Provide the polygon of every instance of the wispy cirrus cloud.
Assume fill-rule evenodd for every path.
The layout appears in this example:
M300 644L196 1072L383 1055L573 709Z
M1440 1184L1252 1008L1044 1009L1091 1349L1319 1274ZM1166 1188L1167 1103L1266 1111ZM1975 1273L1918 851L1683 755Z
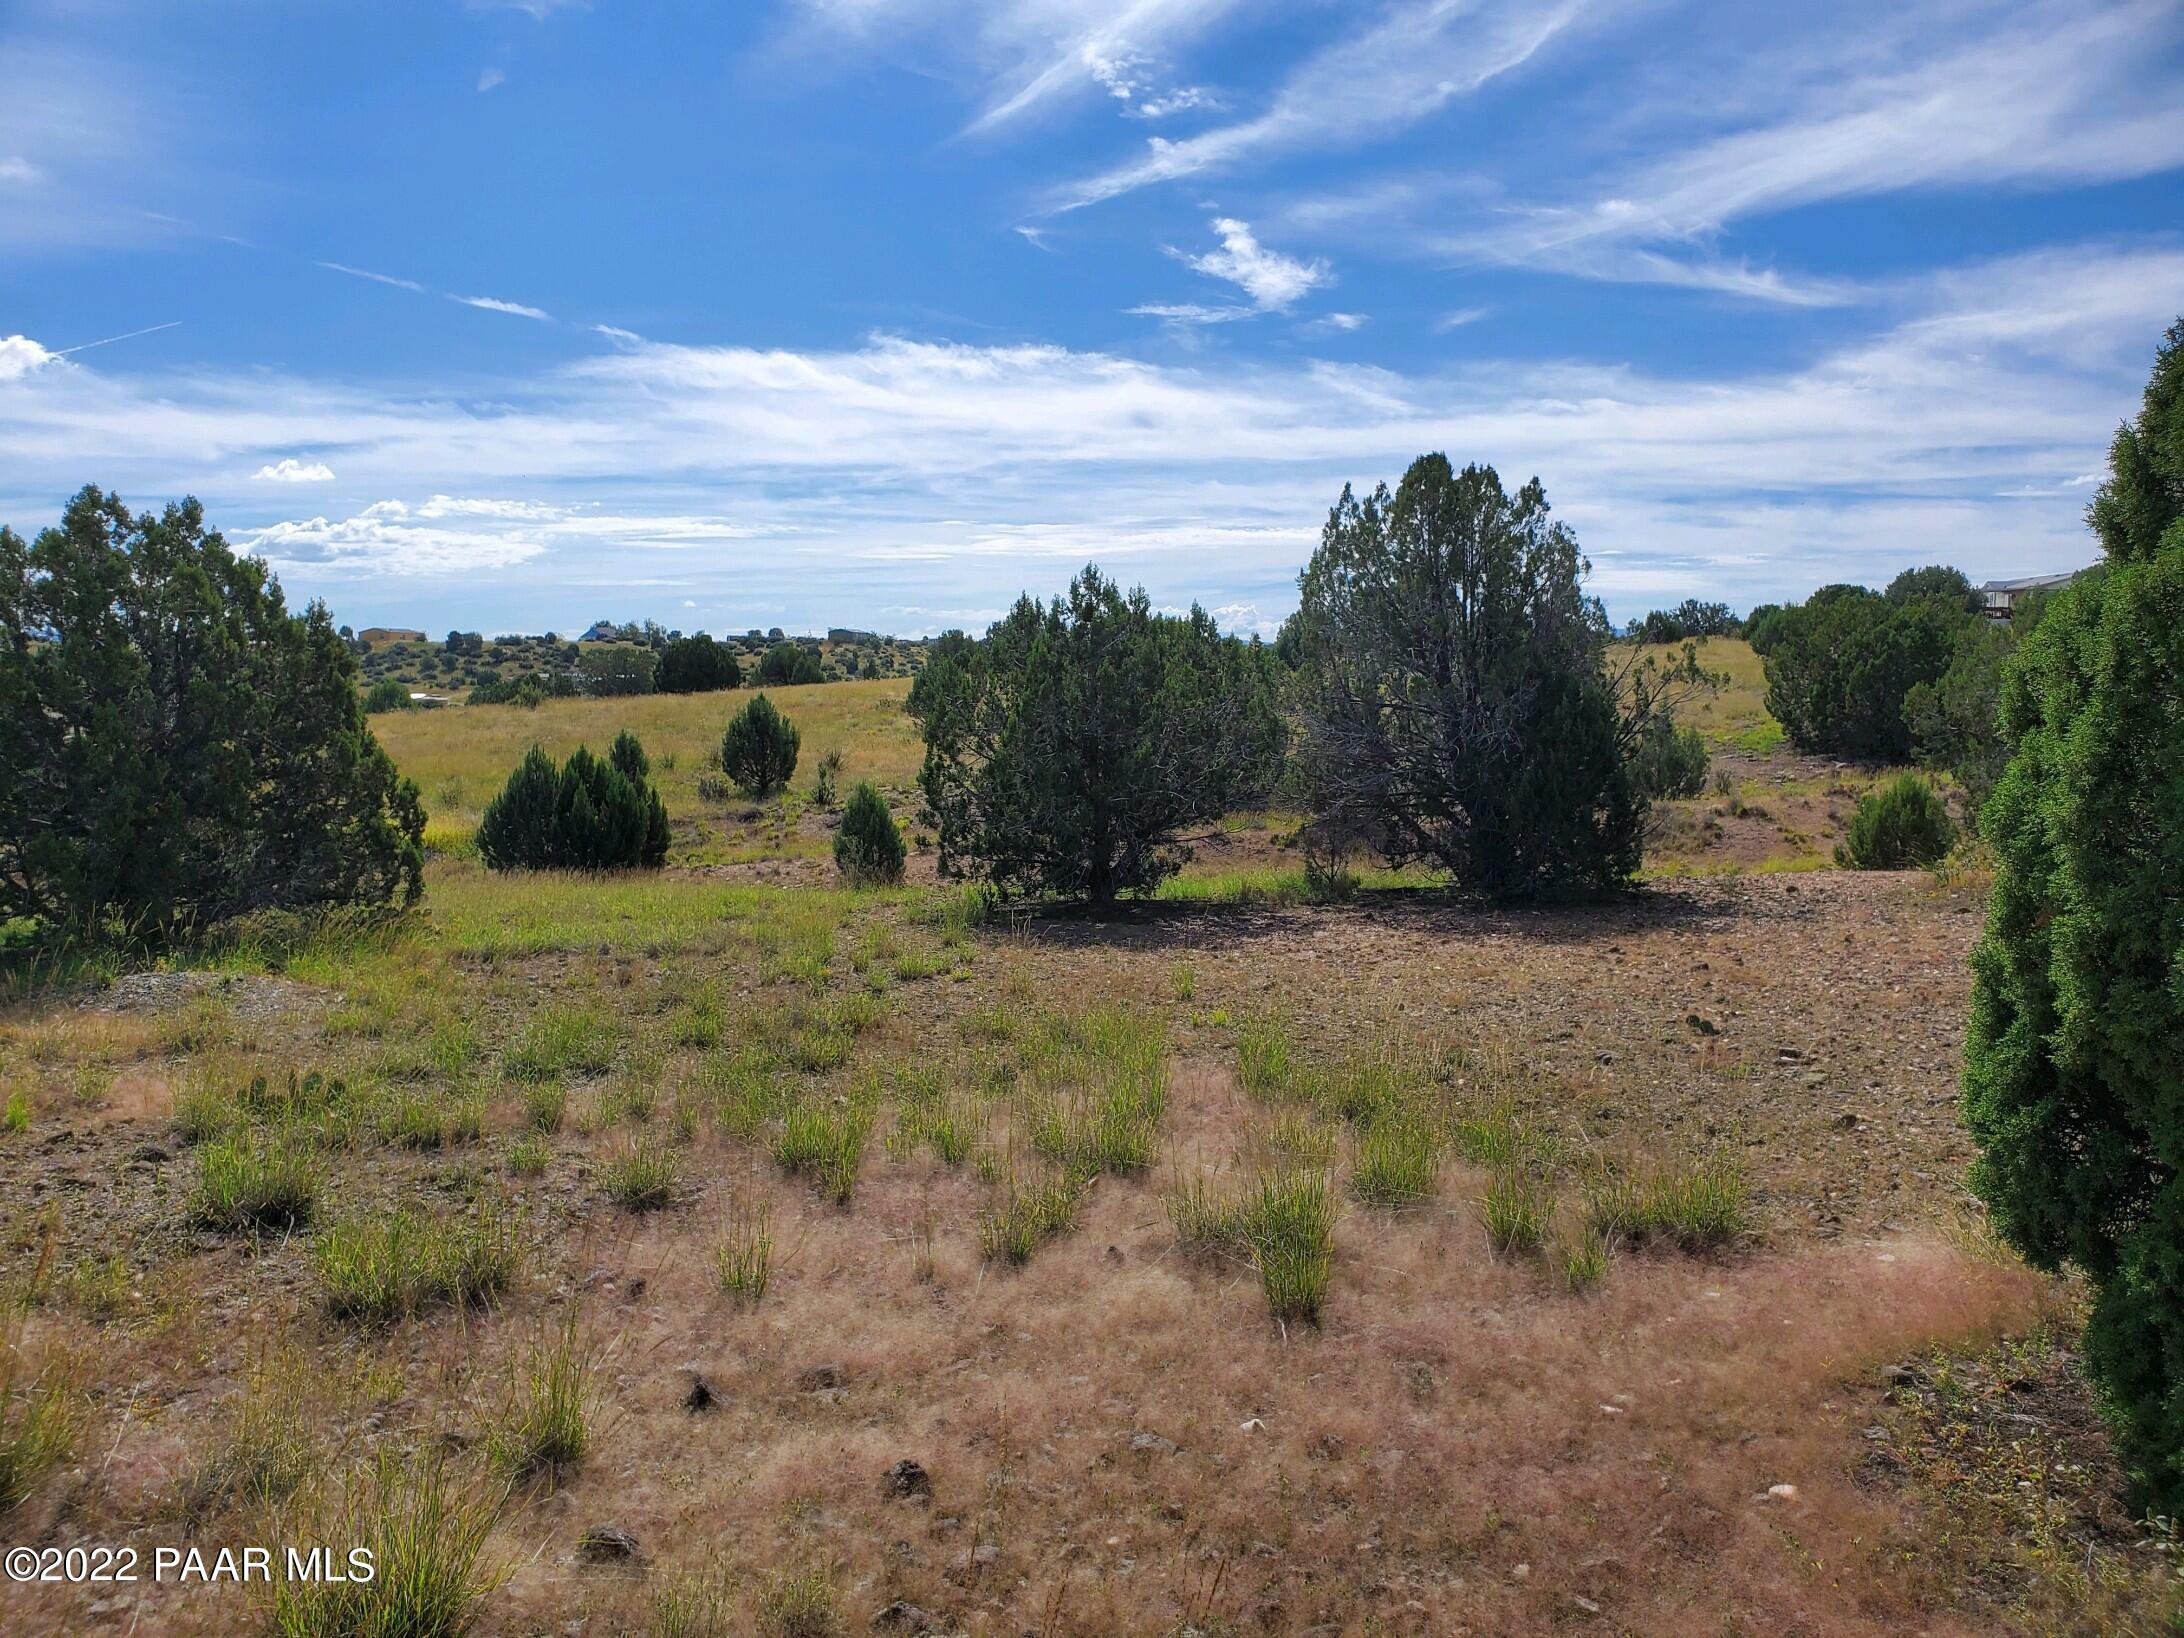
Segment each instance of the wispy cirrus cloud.
M1055 189L1046 203L1055 212L1079 209L1146 186L1236 166L1248 159L1299 149L1347 148L1406 128L1525 64L1582 14L1583 0L1531 5L1509 0L1414 0L1382 15L1377 22L1294 67L1259 114L1180 139L1152 137L1141 157Z
M538 321L550 321L553 316L542 308L493 297L461 295L450 298L461 304L481 310L522 317Z
M1444 257L1542 269L1599 279L1679 285L1792 305L1834 305L1857 297L1854 285L1718 257L1710 248L1733 224L1811 204L1910 190L1964 185L2036 187L2142 176L2184 164L2184 107L2172 75L2158 66L2184 42L2184 13L2167 0L2088 0L2067 6L2035 4L1985 19L1968 44L1952 29L1906 38L1881 61L1870 61L1857 17L1846 18L1846 35L1805 42L1822 72L1810 84L1787 85L1773 106L1743 110L1734 128L1693 134L1676 130L1690 106L1676 96L1628 117L1655 125L1654 156L1626 172L1601 194L1569 203L1499 202L1475 224L1421 235L1425 248Z

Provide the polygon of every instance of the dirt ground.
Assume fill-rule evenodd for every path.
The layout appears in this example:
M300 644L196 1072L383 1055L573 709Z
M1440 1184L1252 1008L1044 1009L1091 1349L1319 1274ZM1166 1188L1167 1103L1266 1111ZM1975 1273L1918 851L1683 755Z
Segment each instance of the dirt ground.
M0 1214L17 1268L53 1233L56 1268L119 1256L126 1289L103 1304L57 1295L32 1317L35 1341L80 1351L94 1412L73 1461L7 1520L15 1542L243 1543L272 1525L244 1507L181 1520L173 1497L219 1442L253 1374L283 1360L313 1467L335 1474L376 1449L433 1450L472 1473L525 1358L572 1315L591 1366L593 1441L579 1465L501 1500L485 1557L502 1579L480 1627L490 1633L833 1631L782 1624L781 1575L809 1567L842 1630L998 1633L1854 1633L2155 1629L2160 1567L2125 1515L2070 1354L2074 1295L1988 1246L1962 1182L1970 1151L1956 1111L1961 1033L1980 893L1928 877L1822 872L1676 880L1604 909L1485 910L1410 894L1330 906L1156 905L1121 923L1044 919L976 932L955 971L896 986L832 1087L866 1064L956 1063L995 1011L1119 1006L1165 1029L1168 1090L1158 1165L1091 1184L1074 1225L1020 1268L982 1258L974 1225L990 1185L876 1133L849 1205L825 1202L751 1143L694 1120L673 1205L634 1215L605 1197L601 1176L632 1137L609 1120L574 1122L536 1177L507 1165L523 1123L512 1089L492 1081L481 1135L429 1151L365 1144L337 1160L341 1210L456 1209L489 1194L523 1215L526 1268L496 1304L359 1329L319 1312L306 1231L241 1237L190 1227L183 1208L197 1165L173 1118L173 1095L208 1051L295 1065L355 1063L340 988L290 977L174 975L18 1009L7 1021L10 1073L37 1091L36 1118L0 1148ZM1162 1198L1185 1177L1237 1178L1277 1112L1239 1082L1239 1035L1276 1019L1315 1063L1397 1042L1438 1063L1451 1109L1501 1104L1580 1164L1727 1156L1750 1186L1749 1232L1720 1252L1626 1251L1596 1288L1572 1292L1543 1259L1495 1254L1479 1224L1486 1169L1452 1156L1430 1201L1398 1212L1346 1202L1319 1324L1270 1321L1249 1263L1180 1246ZM571 953L449 964L436 979L502 1048L541 1001L575 987L603 997L647 1041L697 982L719 983L744 1021L778 995L734 948L645 959ZM0 1587L5 1631L233 1632L263 1619L259 1589ZM724 1297L712 1261L734 1213L765 1204L780 1246L772 1287L755 1307ZM703 1054L665 1049L570 1087L580 1105L641 1074L668 1092L695 1084ZM84 1057L114 1066L101 1092L71 1091ZM581 1545L603 1528L627 1533L630 1557ZM718 1610L714 1626L671 1623L687 1603Z

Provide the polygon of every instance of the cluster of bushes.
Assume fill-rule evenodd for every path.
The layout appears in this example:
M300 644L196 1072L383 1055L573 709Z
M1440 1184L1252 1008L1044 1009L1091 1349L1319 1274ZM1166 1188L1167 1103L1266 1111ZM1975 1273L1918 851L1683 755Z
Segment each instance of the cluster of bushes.
M663 800L648 784L649 762L637 738L626 731L618 735L606 760L598 758L581 746L560 766L534 745L501 792L486 807L476 835L480 855L489 868L598 870L633 867L657 868L665 862L670 835Z
M1653 610L1629 628L1628 637L1642 645L1679 643L1714 637L1733 637L1741 634L1742 624L1725 603L1687 599L1674 610Z
M1704 780L1704 745L1669 722L1675 700L1710 683L1691 653L1608 669L1606 614L1581 588L1587 567L1567 527L1552 522L1537 480L1510 497L1491 468L1455 470L1439 455L1420 457L1392 495L1384 485L1362 502L1346 489L1301 580L1302 604L1271 650L1220 635L1202 611L1163 617L1089 568L1051 605L1026 598L979 641L954 632L936 641L907 704L927 743L920 781L946 873L978 875L999 891L1084 897L1101 906L1156 885L1187 857L1189 831L1287 782L1314 810L1309 835L1316 857L1367 847L1395 863L1421 859L1445 867L1464 887L1496 896L1583 892L1625 885L1637 868L1647 803Z

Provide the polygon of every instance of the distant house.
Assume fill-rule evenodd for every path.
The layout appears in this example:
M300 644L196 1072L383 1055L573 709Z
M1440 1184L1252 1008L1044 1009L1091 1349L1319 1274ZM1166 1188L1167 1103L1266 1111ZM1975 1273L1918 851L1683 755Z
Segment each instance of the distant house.
M1983 612L1989 618L2002 621L2010 619L2019 601L2032 592L2056 590L2068 585L2086 570L1986 582L1978 588L1983 601Z
M826 635L826 642L835 645L859 645L874 644L882 640L879 633L849 628L830 628Z
M452 704L452 696L416 690L411 690L408 696L412 708L425 709L436 709Z
M597 642L617 640L621 634L620 628L612 622L605 620L598 620L579 637L578 642Z

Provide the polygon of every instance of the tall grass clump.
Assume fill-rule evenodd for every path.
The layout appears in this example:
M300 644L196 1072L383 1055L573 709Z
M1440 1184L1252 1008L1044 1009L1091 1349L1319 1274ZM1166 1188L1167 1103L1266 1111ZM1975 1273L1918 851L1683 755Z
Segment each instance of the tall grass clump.
M1740 1239L1750 1226L1747 1183L1735 1162L1715 1156L1678 1165L1604 1177L1588 1191L1585 1216L1589 1226L1604 1235L1636 1246L1665 1241L1691 1253L1717 1249Z
M496 1469L513 1481L542 1479L550 1486L581 1461L590 1443L593 1398L591 1354L579 1344L574 1314L569 1315L557 1337L535 1343L519 1367L506 1404L487 1441L488 1456Z
M319 1455L303 1413L310 1390L309 1365L298 1356L267 1356L253 1364L242 1387L223 1409L204 1457L192 1464L162 1501L162 1511L193 1529L230 1507L260 1512L286 1505L319 1466Z
M1163 1204L1176 1238L1187 1250L1214 1253L1248 1250L1246 1212L1241 1203L1217 1191L1209 1178L1195 1174L1163 1196Z
M280 1133L261 1137L239 1134L204 1143L199 1150L200 1172L191 1199L191 1219L202 1227L222 1232L292 1229L309 1223L315 1209L319 1187L318 1163L308 1147L290 1134Z
M1544 1243L1553 1205L1544 1182L1524 1167L1508 1166L1496 1171L1478 1205L1491 1248L1498 1256L1518 1256L1534 1252Z
M586 1077L602 1073L612 1065L618 1032L612 1022L587 1006L550 1001L532 1014L518 1043L503 1056L502 1071L511 1080L533 1082L555 1080L570 1076Z
M1325 1173L1301 1168L1261 1179L1244 1203L1244 1237L1260 1275L1263 1293L1270 1314L1279 1321L1298 1320L1317 1323L1331 1277L1336 1202Z
M981 1252L986 1259L1021 1265L1029 1261L1040 1244L1073 1228L1088 1175L1058 1172L1028 1186L1011 1173L1006 1180L1001 1198L979 1215L978 1229Z
M561 1130L566 1120L568 1099L566 1088L558 1078L533 1082L523 1090L522 1103L525 1124L537 1134L554 1134Z
M1396 1117L1380 1120L1358 1132L1350 1187L1358 1199L1372 1206L1397 1207L1416 1205L1434 1192L1440 1160L1440 1145L1433 1132L1414 1119Z
M851 1197L877 1113L871 1099L859 1096L837 1105L805 1100L789 1107L772 1145L773 1158L784 1170L809 1177L825 1197L837 1204L846 1204Z
M28 1277L20 1287L6 1294L0 1313L0 1516L24 1502L43 1479L74 1452L87 1406L77 1357L56 1347L34 1350L26 1344L25 1330L29 1311L42 1297L52 1262L54 1236L49 1227Z
M844 1629L839 1595L824 1568L814 1565L777 1570L762 1589L757 1608L766 1638L838 1638Z
M482 1306L511 1285L520 1266L520 1244L514 1222L495 1210L482 1210L458 1219L440 1219L399 1208L388 1213L351 1218L330 1226L312 1250L322 1307L333 1318L372 1324L408 1317L435 1305Z
M762 1202L755 1205L739 1203L732 1215L727 1234L715 1248L715 1267L724 1296L741 1306L756 1306L769 1287L774 1251L770 1204Z
M645 1213L664 1209L673 1203L682 1181L681 1158L668 1143L641 1138L626 1145L604 1164L601 1174L602 1186L612 1202L631 1213Z
M1270 1016L1244 1024L1238 1034L1238 1072L1241 1083L1248 1092L1261 1097L1275 1096L1290 1090L1295 1068L1290 1030L1286 1020L1278 1016Z
M462 1638L476 1626L486 1601L505 1573L483 1562L484 1547L495 1518L497 1494L451 1482L443 1460L435 1454L405 1462L387 1452L348 1483L338 1504L322 1508L298 1530L298 1540L330 1544L338 1565L345 1547L362 1546L372 1550L375 1574L369 1582L278 1577L271 1585L268 1625L277 1638Z

